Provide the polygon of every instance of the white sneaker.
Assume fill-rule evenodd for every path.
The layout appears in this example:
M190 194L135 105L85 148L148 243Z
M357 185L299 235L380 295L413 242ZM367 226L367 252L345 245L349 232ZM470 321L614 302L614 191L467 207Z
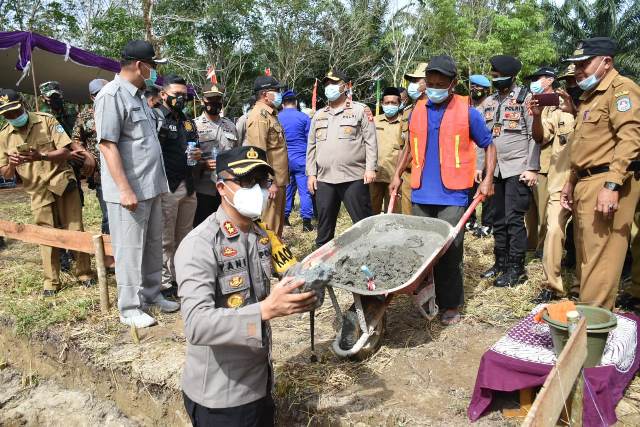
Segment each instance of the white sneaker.
M146 313L140 310L135 311L125 317L121 315L120 318L120 322L126 325L133 326L137 328L144 328L149 327L156 324L156 320L152 317Z
M163 295L159 294L153 301L144 304L144 308L149 308L147 307L155 306L159 308L161 312L166 313L170 313L178 311L180 307L179 303L175 302L165 299Z

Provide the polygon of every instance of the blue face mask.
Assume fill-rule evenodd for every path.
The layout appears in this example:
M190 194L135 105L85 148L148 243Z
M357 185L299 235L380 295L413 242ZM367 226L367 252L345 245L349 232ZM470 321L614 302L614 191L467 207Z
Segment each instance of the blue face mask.
M28 114L24 111L20 116L14 119L7 119L8 122L15 128L20 128L24 126L28 123Z
M577 83L580 88L584 91L588 91L590 90L598 84L600 80L600 78L596 77L597 73L600 68L600 66L604 63L604 59L601 62L594 73L585 79L578 82Z
M530 84L530 91L534 94L541 94L544 90L544 89L540 80L536 81L532 81Z
M157 80L157 71L153 68L149 67L150 71L150 74L149 78L145 79L145 83L147 87L153 87L155 84Z
M408 85L407 90L408 95L414 100L418 99L422 94L423 93L419 91L419 84L414 82L413 82Z
M336 100L340 97L341 93L338 84L331 84L326 86L325 85L324 92L327 99L327 100L331 102Z
M385 116L389 117L393 117L398 114L399 110L399 106L395 105L383 105L382 108L385 115Z
M282 94L279 92L274 92L274 98L272 102L274 107L274 108L278 109L280 106L282 102Z
M445 101L449 96L449 89L447 88L445 89L427 88L426 91L427 96L432 103L439 104Z

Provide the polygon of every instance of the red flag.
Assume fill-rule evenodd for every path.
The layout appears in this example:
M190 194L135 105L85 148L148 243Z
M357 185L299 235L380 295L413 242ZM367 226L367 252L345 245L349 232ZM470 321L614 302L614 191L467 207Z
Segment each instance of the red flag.
M316 111L317 99L317 92L318 80L316 77L314 84L312 92L311 106L311 110Z
M210 79L210 80L212 84L218 84L218 82L214 66L210 66L208 70L206 78Z
M272 75L271 72L270 68L268 67L266 68L265 69L265 76L270 76Z

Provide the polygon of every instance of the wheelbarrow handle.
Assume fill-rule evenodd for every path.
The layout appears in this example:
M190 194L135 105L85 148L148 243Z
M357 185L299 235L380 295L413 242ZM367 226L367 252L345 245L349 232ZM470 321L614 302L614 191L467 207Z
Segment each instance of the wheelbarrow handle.
M397 196L397 192L392 192L394 193L390 194L390 199L389 204L387 210L387 214L389 214L394 213L395 201L396 203Z
M471 216L476 209L479 203L483 202L486 196L481 194L474 198L469 206L455 227L455 236L460 232Z

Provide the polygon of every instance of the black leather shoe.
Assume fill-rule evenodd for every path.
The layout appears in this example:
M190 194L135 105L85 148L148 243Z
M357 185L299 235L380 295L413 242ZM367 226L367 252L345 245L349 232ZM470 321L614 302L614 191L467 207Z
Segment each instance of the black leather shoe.
M303 220L303 224L302 229L303 232L309 232L314 230L314 228L311 222L311 220Z
M629 311L638 311L640 308L640 298L635 297L625 292L619 295L616 301L616 306L624 310Z
M541 292L530 302L537 304L547 303L551 301L559 299L558 295L552 290L546 288L541 290Z
M177 299L178 297L177 293L178 287L177 282L172 282L172 284L170 288L164 289L161 290L161 294L167 299Z
M48 298L53 297L57 294L58 291L54 290L46 289L48 290L43 290L43 292L42 294L44 298Z
M97 284L97 280L95 279L89 279L81 281L82 286L89 288L93 287Z
M72 261L73 259L71 255L68 251L65 251L61 253L60 258L60 268L62 272L70 272L72 267Z
M500 253L495 255L495 262L493 266L489 269L481 274L481 279L487 279L500 276L501 274L505 273L507 261L506 256Z
M524 268L524 258L511 262L510 261L506 272L497 278L494 282L494 286L499 287L514 287L525 283L528 278L526 274L526 270Z

